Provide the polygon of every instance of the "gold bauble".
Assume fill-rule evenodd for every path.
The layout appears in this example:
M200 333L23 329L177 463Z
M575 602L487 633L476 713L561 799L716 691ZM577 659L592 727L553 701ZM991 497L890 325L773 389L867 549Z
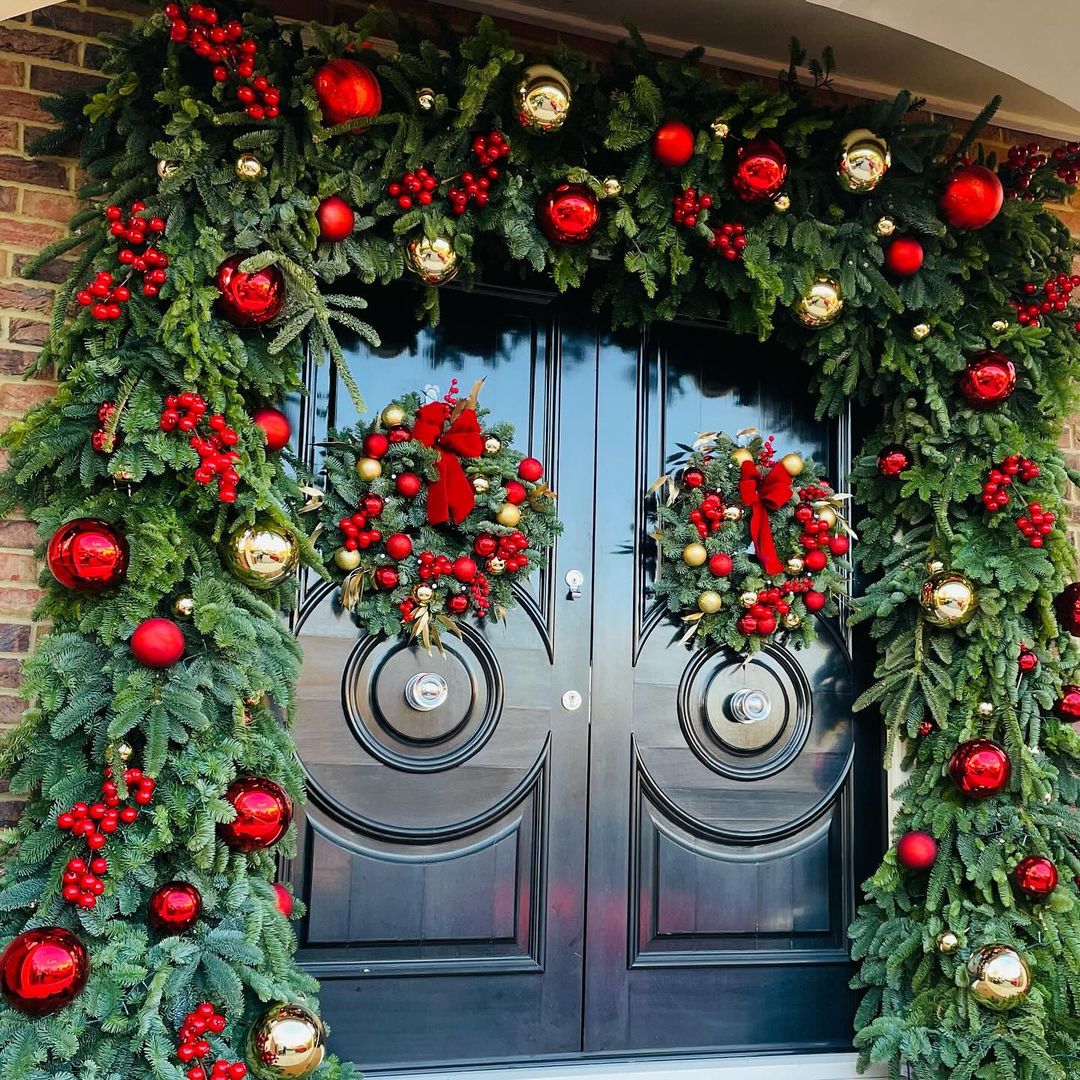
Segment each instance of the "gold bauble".
M821 329L833 323L840 315L844 305L839 284L835 279L827 276L818 276L809 291L796 302L793 311L796 318L803 326L812 329Z
M489 480L483 476L477 476L472 479L472 486L474 491L478 493L484 493L488 491L490 486Z
M785 628L790 629L796 628L800 625L801 621L800 617L794 612L789 612L783 616L782 621Z
M381 462L377 459L368 457L360 457L356 463L355 470L359 478L370 483L381 476L383 471Z
M805 567L805 563L803 558L799 556L793 556L786 562L786 569L789 574L795 575L801 573Z
M194 613L195 605L193 597L189 595L182 595L177 597L172 601L171 608L173 615L178 618L187 619L191 618Z
M298 1080L309 1075L319 1067L325 1055L325 1029L320 1019L310 1010L299 1004L278 1004L267 1010L249 1033L246 1057L249 1068L259 1080Z
M828 506L823 506L817 512L817 520L825 523L830 529L834 528L837 523L838 518L834 509Z
M708 614L714 613L720 610L722 603L722 599L719 593L711 590L708 590L701 593L697 599L697 606L701 612Z
M347 572L354 570L360 565L361 557L359 550L353 550L343 547L339 547L334 553L333 558L335 565L340 569Z
M252 526L242 521L229 534L224 551L226 565L232 574L243 583L254 589L269 589L281 583L293 572L299 562L299 546L296 537L289 529L266 517L260 517Z
M736 448L731 454L731 459L737 464L741 466L743 461L753 461L753 454L748 448Z
M505 569L505 561L501 558L497 556L493 556L487 560L486 565L488 572L494 575L501 575Z
M178 162L165 159L160 159L156 165L156 172L160 180L167 180L178 172L180 168L180 164Z
M405 415L403 408L399 405L395 404L391 404L384 408L381 415L381 419L384 426L390 428L399 426L403 423Z
M758 601L757 593L752 591L747 590L740 594L739 600L743 607L748 609L754 606Z
M1020 1004L1027 996L1031 987L1031 974L1026 962L1015 949L1003 944L990 944L977 949L968 960L968 972L972 979L970 992L978 1002L994 1011L1007 1011Z
M840 154L837 170L837 178L842 188L849 193L864 194L871 192L879 185L891 165L891 156L887 142L868 129L854 129L841 140Z
M484 452L489 455L493 455L497 454L501 451L502 447L501 441L496 436L487 436L484 443Z
M793 452L784 455L781 459L780 463L788 474L793 477L800 475L806 465L801 455Z
M923 583L920 594L920 603L927 621L938 627L957 627L969 621L978 607L978 598L974 587L969 579L957 572L942 569L932 573Z
M730 131L729 125L724 121L719 118L712 120L709 126L714 138L723 139L727 137Z
M422 605L427 605L431 603L435 596L435 590L430 584L420 583L413 590L412 595L416 602Z
M519 507L511 503L503 503L495 515L497 523L507 527L516 527L520 521L521 513Z
M553 67L543 64L526 66L514 88L513 103L516 118L524 129L535 134L548 134L559 130L567 119L572 101L572 93L570 84L563 74Z
M896 229L896 221L892 218L888 216L883 216L877 220L875 227L875 231L878 236L884 238L892 236Z
M116 758L121 762L125 763L129 761L133 754L133 749L129 743L123 741L116 744L114 751Z
M742 509L737 506L727 506L724 510L723 515L726 520L731 522L735 522L740 520L742 516Z
M912 327L910 333L912 338L916 341L922 341L931 334L931 327L926 323L918 323Z
M991 329L998 333L1003 333L1009 329L1009 322L1004 319L996 319L991 324Z
M619 195L622 189L621 181L616 176L608 176L603 181L602 186L605 196L612 197Z
M790 209L791 203L790 197L786 194L781 194L774 199L772 205L774 212L781 213L785 213Z
M436 93L431 87L423 87L416 90L415 96L418 107L423 111L429 111L434 108L436 101Z
M694 566L700 566L704 564L707 558L707 552L704 545L696 542L687 545L684 549L682 555L683 560L687 565Z
M406 246L406 261L409 269L429 286L439 286L447 283L455 277L459 268L457 252L448 238L439 236L433 240L423 234L412 239Z
M950 955L958 949L960 944L958 936L951 931L943 931L937 938L937 947L940 952L946 955Z
M980 717L984 718L988 718L992 716L994 712L994 706L992 702L982 701L977 706L977 711Z
M263 163L253 154L249 152L244 152L237 157L234 167L234 172L238 178L247 181L253 181L259 178L264 172Z

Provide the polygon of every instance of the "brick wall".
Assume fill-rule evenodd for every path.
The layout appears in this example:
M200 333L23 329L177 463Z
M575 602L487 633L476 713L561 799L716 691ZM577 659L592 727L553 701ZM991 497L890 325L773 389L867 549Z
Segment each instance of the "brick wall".
M53 291L65 275L64 259L43 269L36 281L21 280L18 270L32 254L61 234L76 205L77 168L70 156L31 160L26 149L50 123L40 106L42 98L68 87L96 84L103 51L96 39L101 32L123 29L148 9L133 0L69 0L0 23L0 428L54 391L56 383L46 374L28 381L23 378L46 335ZM35 540L34 528L24 520L0 521L0 731L16 722L24 706L18 692L21 663L45 628L32 622L31 613L39 596L36 565L31 553ZM354 17L357 9L321 1L279 0L277 10L330 20ZM1070 466L1080 469L1080 419L1076 417L1062 438ZM1025 136L999 129L988 132L989 142L1001 151ZM1073 543L1080 548L1080 494L1073 490L1070 497ZM1064 205L1057 209L1070 228L1080 232L1080 211ZM0 791L0 825L10 821L17 805Z

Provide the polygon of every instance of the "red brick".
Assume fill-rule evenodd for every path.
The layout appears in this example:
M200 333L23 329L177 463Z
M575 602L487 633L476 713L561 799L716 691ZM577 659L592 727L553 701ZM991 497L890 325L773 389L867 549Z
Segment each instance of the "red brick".
M83 47L81 67L94 70L100 70L105 60L109 54L109 50L105 46L93 43L85 43Z
M0 385L0 409L11 412L23 413L33 406L42 402L53 396L56 388L30 383L10 383ZM4 577L1 569L0 571L0 577Z
M97 13L82 11L68 4L58 4L32 12L32 21L34 25L81 36L96 37L103 32L120 32L131 28L132 24L130 20Z
M16 659L0 658L0 688L18 689L21 681L22 662Z
M17 823L26 804L26 799L5 799L0 802L0 824L4 827L9 827L13 826Z
M37 223L14 218L0 219L0 244L9 247L27 248L37 252L64 234L65 230L57 225Z
M30 648L30 626L25 624L0 623L0 651L10 653L21 653L28 652Z
M52 221L67 223L78 209L80 204L74 197L42 191L27 190L23 196L22 214L31 218L42 218Z
M40 267L34 274L32 280L53 283L60 283L65 282L71 270L72 261L68 259L56 259ZM13 270L13 275L21 275L24 267L28 265L33 256L23 254L14 257Z
M20 284L8 283L0 283L0 308L13 309L20 312L26 312L33 311L47 314L51 313L54 294L51 290Z
M13 27L9 24L0 24L0 53L7 54L12 53L75 64L77 56L77 43L64 37L38 33Z
M48 338L49 324L42 321L12 318L9 323L8 330L8 340L14 344L37 346L43 345ZM0 523L0 535L3 530L3 523Z
M32 614L34 609L44 594L41 589L33 588L5 587L0 589L0 611L10 617L29 618Z
M30 89L51 93L57 93L71 89L99 88L105 85L106 81L104 77L82 72L64 69L45 67L35 63L30 70Z
M5 90L3 94L3 112L8 117L37 122L49 122L53 120L52 116L43 106L44 97L27 92L16 90Z
M11 87L20 87L25 84L26 68L25 62L0 59L0 85Z
M68 189L68 169L60 163L29 159L12 155L0 155L0 180L4 180L46 187Z
M26 708L26 702L18 696L0 696L0 723L13 724L18 722ZM0 805L0 811L9 804L3 801Z
M18 124L14 121L0 120L0 149L16 149L18 146Z
M0 551L0 580L13 582L28 583L36 582L37 576L37 563L32 555Z
M17 203L18 191L17 187L4 186L0 188L0 212L10 213L14 212Z
M32 550L38 541L38 532L34 522L11 519L0 521L0 547ZM1 646L0 651L4 651Z
M13 375L23 375L30 369L33 363L36 353L29 351L0 348L0 374Z
M100 2L88 5L94 9L106 10L111 13L120 12L130 13L143 18L154 11L151 5L134 0L99 0Z

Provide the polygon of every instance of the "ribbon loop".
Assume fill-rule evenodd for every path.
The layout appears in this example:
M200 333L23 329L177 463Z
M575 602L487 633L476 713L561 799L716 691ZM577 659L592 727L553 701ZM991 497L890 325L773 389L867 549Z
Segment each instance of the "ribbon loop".
M778 509L792 499L793 490L791 477L781 463L777 463L765 476L761 476L753 462L745 459L741 464L739 491L741 502L751 509L750 533L756 552L766 573L772 575L781 573L783 568L776 551L769 520L769 512Z
M430 524L436 525L451 521L459 525L475 507L475 495L459 459L480 457L484 448L484 441L474 408L465 408L444 428L451 414L447 406L439 402L433 402L418 408L411 437L426 446L438 449L440 455L437 464L439 478L429 486L427 498L427 519Z

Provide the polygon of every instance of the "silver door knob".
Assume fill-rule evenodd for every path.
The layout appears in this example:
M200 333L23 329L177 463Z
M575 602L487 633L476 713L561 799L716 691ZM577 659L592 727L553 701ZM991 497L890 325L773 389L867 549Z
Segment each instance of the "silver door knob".
M404 693L405 698L410 707L418 711L431 711L444 704L447 699L449 691L445 678L437 673L421 672L412 676L406 685Z
M571 600L579 598L584 581L584 574L579 569L570 569L566 574L564 579L569 591L569 597Z
M743 688L732 694L728 702L728 710L732 719L738 723L751 724L764 720L769 716L771 709L771 702L767 693L759 689Z

